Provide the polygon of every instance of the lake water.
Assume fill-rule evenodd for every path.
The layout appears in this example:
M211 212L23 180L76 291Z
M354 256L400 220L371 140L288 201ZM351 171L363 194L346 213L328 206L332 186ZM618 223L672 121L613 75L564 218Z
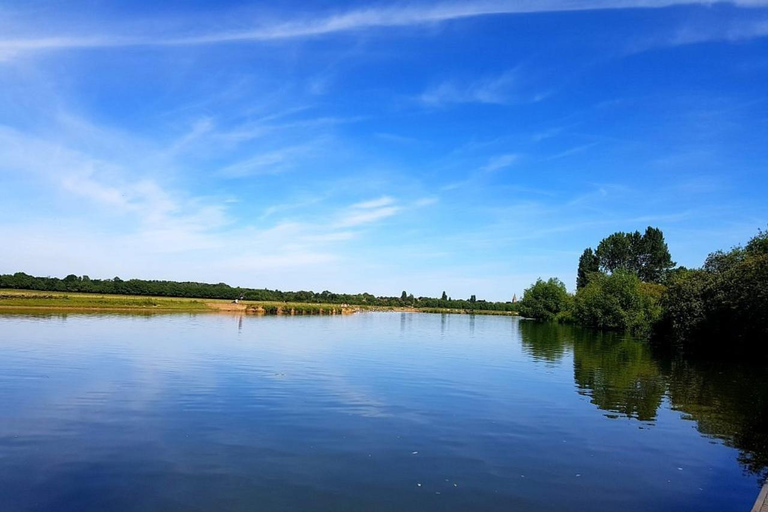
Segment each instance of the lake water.
M257 511L565 511L748 511L758 493L760 477L768 463L768 379L761 368L679 363L655 357L646 345L621 337L505 317L385 313L329 317L243 317L220 315L0 315L0 511L17 511Z

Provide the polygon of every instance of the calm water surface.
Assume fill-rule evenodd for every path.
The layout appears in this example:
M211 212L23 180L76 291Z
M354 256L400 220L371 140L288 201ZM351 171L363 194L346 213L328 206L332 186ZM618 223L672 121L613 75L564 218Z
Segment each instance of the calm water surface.
M399 511L687 511L748 512L768 463L768 380L760 368L675 363L654 356L648 347L630 339L504 317L381 313L338 317L135 316L59 315L38 316L0 315L0 511Z

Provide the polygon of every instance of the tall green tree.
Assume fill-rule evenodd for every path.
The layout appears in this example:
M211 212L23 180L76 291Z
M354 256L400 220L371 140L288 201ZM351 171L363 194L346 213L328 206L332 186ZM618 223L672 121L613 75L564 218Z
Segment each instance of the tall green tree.
M595 252L599 262L600 270L607 273L611 273L620 270L627 270L634 271L636 266L634 261L634 249L632 245L633 238L628 233L620 232L612 234L600 241Z
M636 256L638 264L638 275L642 281L649 282L662 282L667 272L675 266L675 262L671 258L669 250L663 234L660 229L648 226L640 241L639 250Z
M621 270L633 273L645 282L659 283L663 281L668 271L675 266L661 230L649 226L642 235L637 231L631 233L617 232L607 237L600 242L595 252L600 270L607 273L611 273Z
M591 248L586 248L582 254L579 260L577 275L577 290L582 288L588 284L590 274L598 272L600 268L599 263L599 259Z

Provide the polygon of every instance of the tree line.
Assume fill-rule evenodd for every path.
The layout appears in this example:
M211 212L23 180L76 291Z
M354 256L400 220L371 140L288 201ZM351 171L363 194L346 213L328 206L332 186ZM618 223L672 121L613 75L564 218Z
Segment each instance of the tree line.
M348 294L325 291L320 292L308 291L288 291L234 287L224 283L213 284L196 282L183 282L160 280L123 279L116 277L109 279L91 279L88 275L79 276L71 274L63 278L49 277L35 277L22 272L0 275L0 288L45 291L170 297L264 301L309 303L345 304L366 306L387 307L438 308L461 310L516 311L516 305L511 302L497 302L478 300L474 294L468 299L453 299L443 292L441 298L418 297L403 291L400 297L376 296L370 293Z
M595 249L586 248L578 262L576 294L569 294L560 279L539 280L526 290L519 306L520 315L532 318L578 324L603 330L625 331L648 338L656 343L689 355L713 355L727 346L727 356L748 357L754 355L768 357L768 273L768 232L761 230L743 246L738 246L726 251L718 250L709 255L701 268L688 269L673 262L662 232L657 228L648 227L644 234L616 232L602 240Z

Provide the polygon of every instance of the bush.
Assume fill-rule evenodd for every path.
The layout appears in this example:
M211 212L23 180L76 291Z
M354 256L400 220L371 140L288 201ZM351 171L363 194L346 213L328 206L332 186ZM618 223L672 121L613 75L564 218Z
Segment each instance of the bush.
M552 320L560 313L569 310L571 305L571 297L568 293L564 284L558 278L551 278L546 281L539 279L530 287L524 291L524 295L519 304L519 313L525 317L541 320Z
M744 248L737 247L728 252L718 251L709 255L702 270L682 272L670 281L668 290L663 299L664 316L657 332L688 353L716 352L722 355L736 356L755 355L768 356L768 287L768 232L760 231Z
M650 331L653 324L661 315L660 301L665 287L656 284L644 283L631 271L618 270L610 275L594 274L588 285L578 291L574 299L573 317L581 324L602 329L629 331L636 334L647 335Z

